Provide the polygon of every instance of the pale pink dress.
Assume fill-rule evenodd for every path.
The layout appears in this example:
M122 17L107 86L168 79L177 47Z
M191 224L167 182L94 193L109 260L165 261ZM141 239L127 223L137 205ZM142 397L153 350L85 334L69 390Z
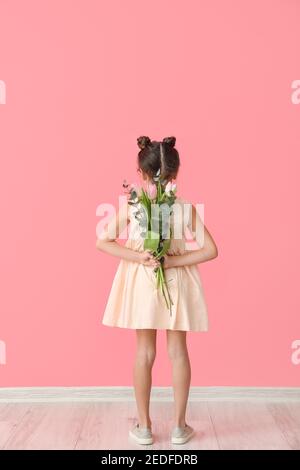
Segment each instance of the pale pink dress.
M173 304L172 309L172 316L166 305L161 290L156 288L156 280L153 268L136 262L132 262L122 259L118 266L108 298L102 320L102 325L134 329L153 329L193 331L208 331L208 323L207 306L197 265L192 265L166 269L165 274ZM140 235L140 228L138 222L133 215L132 206L126 204L130 221L128 239L124 245L134 250L143 251L143 239ZM182 254L186 251L185 236L180 239L172 239L168 254ZM183 225L183 232L189 227L189 223ZM181 198L177 198L178 203L186 202Z

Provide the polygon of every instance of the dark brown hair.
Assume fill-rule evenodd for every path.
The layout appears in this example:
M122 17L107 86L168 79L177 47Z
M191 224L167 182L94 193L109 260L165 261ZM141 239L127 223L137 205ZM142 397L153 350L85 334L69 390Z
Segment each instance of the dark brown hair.
M157 173L160 168L161 180L168 181L176 178L180 164L179 154L175 147L176 139L174 136L166 137L161 141L151 141L148 136L140 136L137 140L138 147L141 149L138 154L138 164L140 169L152 179Z

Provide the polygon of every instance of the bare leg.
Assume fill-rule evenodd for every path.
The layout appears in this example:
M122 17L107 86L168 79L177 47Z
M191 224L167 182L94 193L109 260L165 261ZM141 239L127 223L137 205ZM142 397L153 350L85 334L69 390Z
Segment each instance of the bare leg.
M186 331L171 330L167 330L168 354L172 364L172 371L175 407L175 426L184 427L186 423L185 418L191 378L191 370L187 346L186 343Z
M134 384L138 415L138 420L140 427L151 427L151 421L149 413L150 399L152 380L152 367L155 359L156 351L156 329L136 329L137 341L137 347L134 368Z

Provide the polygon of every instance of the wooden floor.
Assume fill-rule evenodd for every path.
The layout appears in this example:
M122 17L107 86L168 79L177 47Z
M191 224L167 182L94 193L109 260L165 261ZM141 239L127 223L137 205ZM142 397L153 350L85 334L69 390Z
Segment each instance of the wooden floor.
M0 404L0 449L138 449L145 448L149 450L186 449L200 450L209 449L300 449L300 402L271 403L253 402L189 402L187 422L195 428L196 435L189 443L180 446L170 445L169 436L172 425L172 403L156 402L151 404L151 411L155 443L151 446L140 447L128 439L128 430L136 421L135 404L131 402L113 403L94 402L90 403L18 403Z

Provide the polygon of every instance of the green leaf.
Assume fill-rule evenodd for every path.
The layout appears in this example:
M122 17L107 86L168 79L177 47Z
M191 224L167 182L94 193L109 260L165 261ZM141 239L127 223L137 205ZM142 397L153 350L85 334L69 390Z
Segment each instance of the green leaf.
M157 279L157 285L156 283L157 288L160 288L161 282L161 276L159 268L156 273Z
M159 243L159 233L158 233L151 231L148 230L144 241L144 249L146 250L148 249L154 252L157 250Z
M145 208L147 209L149 215L151 206L151 201L148 195L144 190L142 187L141 196L141 201Z
M157 187L157 202L159 203L161 201L162 195L162 189L160 181L159 180Z

